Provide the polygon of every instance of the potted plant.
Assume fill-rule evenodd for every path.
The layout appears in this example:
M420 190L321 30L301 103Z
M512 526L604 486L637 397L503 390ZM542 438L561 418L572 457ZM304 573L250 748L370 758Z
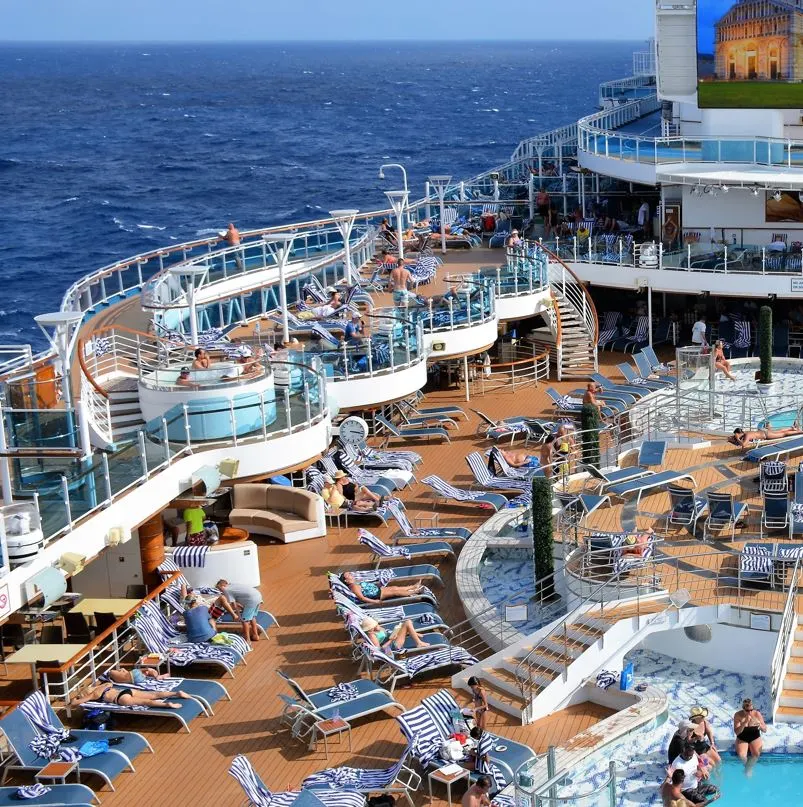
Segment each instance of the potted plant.
M582 447L582 458L584 463L599 467L600 463L600 455L599 432L600 425L598 408L592 404L583 404L581 411Z
M759 394L768 395L772 388L772 340L773 334L772 311L771 306L762 306L759 313L759 346L760 364L759 377L756 384Z
M536 599L540 601L554 598L556 594L554 584L553 532L552 509L552 489L548 479L542 476L534 477L532 485L533 555Z

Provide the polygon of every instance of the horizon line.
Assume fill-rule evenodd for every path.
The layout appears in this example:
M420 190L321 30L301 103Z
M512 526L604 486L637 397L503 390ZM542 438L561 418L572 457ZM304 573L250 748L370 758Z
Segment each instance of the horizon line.
M360 44L382 42L448 44L455 43L543 43L564 42L568 43L581 42L646 42L650 37L618 37L599 39L594 37L582 38L556 38L542 39L516 38L490 38L486 37L445 39L441 38L384 37L331 39L302 39L298 38L280 39L102 39L0 39L0 45L98 44L118 45L123 44L152 45L179 44Z

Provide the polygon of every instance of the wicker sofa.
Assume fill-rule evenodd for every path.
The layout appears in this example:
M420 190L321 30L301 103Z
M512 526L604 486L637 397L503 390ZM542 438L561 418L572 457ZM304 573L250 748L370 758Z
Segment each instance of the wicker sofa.
M247 530L252 534L260 534L277 538L286 543L324 536L326 532L324 505L321 497L302 489L287 486L256 483L243 483L234 485L232 496L233 507L229 517L231 526Z

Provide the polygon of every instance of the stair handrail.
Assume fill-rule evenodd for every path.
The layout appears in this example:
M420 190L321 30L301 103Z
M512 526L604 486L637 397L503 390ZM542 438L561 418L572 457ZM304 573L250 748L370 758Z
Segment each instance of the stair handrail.
M779 629L771 664L771 688L772 718L774 722L778 710L783 681L791 653L797 621L797 605L796 600L799 588L798 576L800 568L800 558L798 557L795 562L788 593Z

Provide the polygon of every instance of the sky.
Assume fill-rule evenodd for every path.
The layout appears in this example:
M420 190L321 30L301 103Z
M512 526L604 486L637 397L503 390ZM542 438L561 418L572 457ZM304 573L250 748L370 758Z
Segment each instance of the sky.
M572 0L568 3L543 0L429 0L0 0L0 41L141 41L374 40L379 39L488 40L643 40L652 34L654 0Z
M700 53L713 54L714 29L713 24L719 19L735 4L733 0L698 0L697 28L698 32L698 49Z

